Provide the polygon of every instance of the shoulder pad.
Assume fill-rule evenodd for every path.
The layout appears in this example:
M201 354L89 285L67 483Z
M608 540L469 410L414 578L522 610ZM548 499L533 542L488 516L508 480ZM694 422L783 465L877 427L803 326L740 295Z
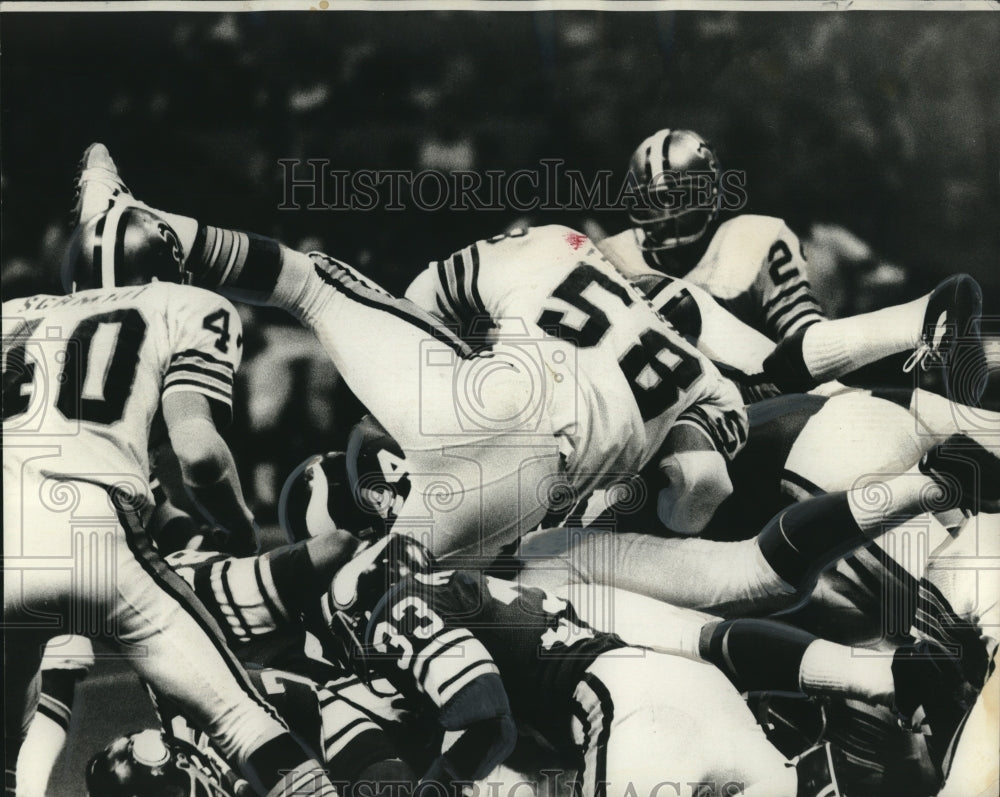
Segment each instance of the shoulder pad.
M771 247L787 228L783 220L775 217L747 214L739 216L720 225L700 262L687 276L689 280L703 287L717 297L724 299L734 299L752 286L766 263Z

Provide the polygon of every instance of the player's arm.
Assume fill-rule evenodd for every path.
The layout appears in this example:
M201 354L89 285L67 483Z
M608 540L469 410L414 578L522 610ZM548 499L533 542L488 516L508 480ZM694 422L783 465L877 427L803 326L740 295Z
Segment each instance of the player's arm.
M446 787L454 781L472 781L483 778L510 755L516 741L516 730L505 689L495 662L483 644L465 627L449 627L420 597L398 594L383 605L387 607L369 624L374 651L395 658L396 667L389 666L386 673L403 692L416 690L425 695L437 709L438 723L457 739L431 763L421 780L422 784L441 783Z
M346 532L338 530L302 542L284 546L262 555L238 557L195 551L176 551L166 558L167 563L190 584L195 593L229 635L239 642L246 642L257 636L273 632L290 623L297 623L308 605L313 604L328 587L332 577L354 554L359 541Z
M198 508L211 521L226 529L237 539L248 541L257 539L256 526L253 516L243 497L236 466L228 446L216 427L209 398L191 391L177 391L163 395L162 408L172 448L177 457L184 486Z
M261 568L265 568L268 573L267 584L273 584L274 596L289 611L297 614L316 601L329 586L335 573L354 556L360 541L344 530L334 529L302 542L280 547L259 557Z
M769 247L757 279L765 332L776 340L780 340L825 318L821 305L813 294L808 278L808 266L800 239L783 223L779 232Z
M700 533L724 500L732 493L733 487L728 474L728 463L745 445L748 432L748 418L739 386L723 375L707 357L678 338L674 349L680 353L686 347L690 356L698 361L698 378L696 390L678 416L653 460L667 484L658 494L657 513L662 522L674 532L691 535ZM671 332L665 324L666 334Z
M708 291L688 280L667 275L646 265L632 241L620 235L597 242L597 247L609 262L639 290L645 295L655 309L703 353L719 366L727 376L739 384L748 402L776 393L762 373L764 360L774 351L774 343L755 329L746 324L722 306Z
M703 531L722 502L732 494L733 486L728 471L726 458L717 448L711 437L703 430L703 421L694 414L680 417L678 424L669 432L661 449L657 467L666 484L657 494L657 516L667 528L679 534L696 535Z
M511 715L506 693L499 675L482 675L464 688L439 713L439 722L446 731L459 734L453 743L433 761L421 779L421 783L443 784L446 788L454 782L469 782L482 779L509 756L515 746L517 735L516 725Z
M229 423L232 415L234 378L242 357L242 333L240 319L235 309L227 300L206 292L192 289L179 289L166 300L176 303L177 311L170 314L169 342L172 353L164 378L161 408L171 447L177 458L182 483L198 509L212 522L228 530L237 550L253 550L257 539L254 519L244 500L236 466L229 448L219 431Z
M644 275L635 279L632 284L645 294L655 309L716 365L723 374L738 385L747 404L782 392L772 382L764 367L776 349L774 342L746 324L726 309L707 291L691 282L657 273Z

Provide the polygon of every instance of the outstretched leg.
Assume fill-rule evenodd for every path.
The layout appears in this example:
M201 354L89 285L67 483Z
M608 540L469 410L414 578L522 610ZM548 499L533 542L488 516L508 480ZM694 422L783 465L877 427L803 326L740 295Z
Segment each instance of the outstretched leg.
M527 561L523 580L547 580L556 569L569 580L609 585L681 606L731 616L793 608L809 596L819 574L834 562L918 514L960 506L972 506L996 500L994 483L1000 484L1000 459L966 439L935 450L941 453L926 457L932 476L916 468L894 477L869 483L849 491L819 496L787 508L775 515L755 538L733 542L672 538L597 529L554 529L532 535L521 545L520 556Z
M906 373L918 367L925 372L931 364L947 366L938 390L950 400L974 406L982 394L985 383L985 357L980 338L980 321L982 310L982 293L976 281L968 275L958 274L943 280L931 293L910 302L843 319L820 321L783 339L764 363L764 375L785 392L804 392L824 382L840 378L880 360L913 349L913 354L904 366Z
M493 559L504 543L536 526L546 513L550 483L560 480L561 459L545 410L550 384L538 384L536 374L549 375L543 365L505 354L502 346L479 358L447 328L411 302L395 298L346 264L321 253L302 254L264 236L211 226L139 204L118 177L114 163L101 144L88 149L80 182L81 221L89 211L97 214L84 221L75 250L74 273L149 280L149 269L163 260L150 255L150 246L171 250L177 279L239 301L284 309L314 333L351 390L404 450L411 492L397 520L398 531L422 535L438 557L454 554Z

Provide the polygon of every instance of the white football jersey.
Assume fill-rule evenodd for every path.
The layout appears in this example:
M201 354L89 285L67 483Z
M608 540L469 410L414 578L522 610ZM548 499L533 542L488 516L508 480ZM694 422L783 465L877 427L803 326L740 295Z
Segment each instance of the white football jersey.
M700 262L684 276L685 280L708 291L722 306L746 324L775 342L825 317L812 292L807 277L808 268L799 239L782 220L774 217L746 214L727 221L719 226ZM643 252L633 230L629 229L600 241L598 247L616 268L631 279L650 274L662 274Z
M555 433L569 443L566 466L572 483L582 495L607 482L609 477L636 472L653 457L676 422L691 422L708 432L720 451L732 456L745 441L746 419L738 389L651 307L646 298L606 261L589 238L569 228L555 225L512 232L472 244L443 261L433 263L411 284L406 296L457 328L474 346L477 340L532 353L545 365L540 380Z
M240 316L226 299L198 288L162 283L134 287L88 290L65 296L36 295L3 303L3 421L5 472L15 478L33 475L70 478L109 486L128 483L142 485L148 496L148 446L150 430L162 396L174 391L194 391L211 398L218 418L231 414L233 382L243 352Z

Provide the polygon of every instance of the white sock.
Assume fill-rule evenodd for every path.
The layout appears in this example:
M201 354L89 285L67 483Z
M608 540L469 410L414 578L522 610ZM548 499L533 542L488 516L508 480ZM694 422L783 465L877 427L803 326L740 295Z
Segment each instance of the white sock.
M946 490L930 477L920 472L916 465L905 473L887 478L872 479L848 491L848 501L850 510L861 531L875 538L888 529L887 525L897 525L901 521L928 511L935 512L950 508L953 504Z
M811 643L804 653L800 667L799 682L804 694L839 694L872 703L892 705L894 694L894 682L891 668L892 656L887 654L855 655L853 648L820 639Z
M914 301L847 318L823 321L810 326L804 334L802 345L803 359L811 375L820 382L835 379L885 357L912 349L918 344L924 316L929 300L929 294Z
M936 442L941 442L952 434L963 433L986 447L997 446L997 431L1000 427L1000 413L953 402L943 396L921 389L916 389L912 396L909 409L928 435L933 436Z

